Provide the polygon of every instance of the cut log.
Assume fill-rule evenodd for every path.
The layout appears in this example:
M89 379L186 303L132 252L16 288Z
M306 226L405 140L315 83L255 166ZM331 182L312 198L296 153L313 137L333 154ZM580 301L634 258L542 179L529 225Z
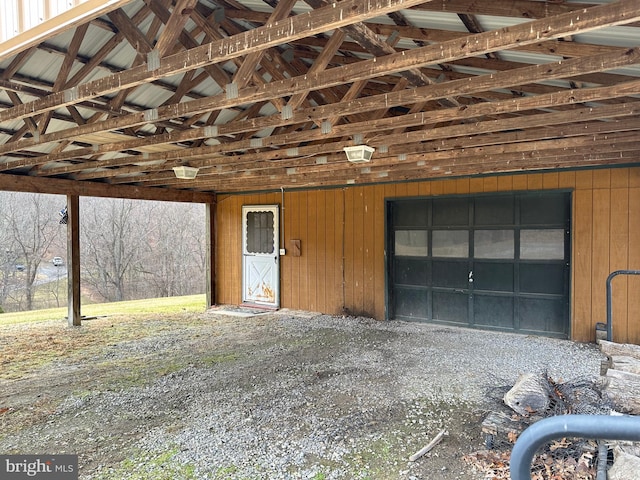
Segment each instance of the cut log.
M623 453L635 456L640 458L640 442L622 441L619 440L610 442L610 447L613 451L615 461L619 454Z
M507 445L513 445L525 427L523 423L502 412L490 412L482 423L482 431L485 436L485 448L492 449L495 447Z
M640 374L640 359L635 358L630 356L622 355L615 355L611 357L610 368L617 370L636 374Z
M624 453L621 453L616 456L613 466L609 470L607 476L608 480L624 480L637 479L640 471L640 457L635 456Z
M611 368L612 361L611 357L606 356L606 359L605 359L601 361L600 371L600 375L602 376L606 375L607 372L609 368Z
M613 369L608 369L606 376L608 378L616 378L630 383L634 383L640 386L640 374Z
M546 376L529 373L520 376L512 388L505 395L503 401L510 407L520 415L527 416L533 413L545 411L549 407L550 401L551 386Z
M603 393L614 405L616 410L622 413L627 413L636 415L640 414L640 375L616 370L609 369L605 377L601 377Z
M606 355L613 357L614 356L628 356L640 360L640 345L628 344L621 344L603 340L599 342L601 351Z

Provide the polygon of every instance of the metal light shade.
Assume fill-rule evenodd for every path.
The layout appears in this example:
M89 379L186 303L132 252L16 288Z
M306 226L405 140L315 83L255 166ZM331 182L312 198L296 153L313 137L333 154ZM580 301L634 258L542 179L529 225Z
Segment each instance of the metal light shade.
M358 145L356 146L344 147L343 149L347 156L348 161L355 163L360 163L369 162L375 149L375 148L365 145Z
M176 177L180 179L194 179L200 169L196 167L184 166L177 166L173 168Z

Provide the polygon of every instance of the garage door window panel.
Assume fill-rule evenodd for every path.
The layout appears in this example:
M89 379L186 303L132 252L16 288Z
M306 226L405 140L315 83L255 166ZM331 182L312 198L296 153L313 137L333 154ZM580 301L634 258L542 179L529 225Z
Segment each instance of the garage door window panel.
M514 259L514 230L476 230L474 233L474 258L485 259Z
M520 233L520 259L527 260L563 260L565 257L565 236L564 229L530 229L532 230L523 229Z
M394 248L396 256L427 257L428 255L428 231L424 230L395 230L395 240Z
M467 258L469 254L469 232L466 230L435 230L432 234L432 256L435 258L442 257L455 258Z

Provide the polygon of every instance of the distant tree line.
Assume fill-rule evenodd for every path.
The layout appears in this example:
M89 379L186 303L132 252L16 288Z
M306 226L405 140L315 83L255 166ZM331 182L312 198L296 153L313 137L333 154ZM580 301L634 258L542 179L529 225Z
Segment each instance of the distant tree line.
M83 298L101 302L203 293L205 289L205 211L203 205L194 204L80 197L81 284ZM0 192L0 307L5 311L14 311L53 307L66 304L66 225L61 223L61 210L65 208L66 197L57 195ZM62 267L52 267L51 260L55 255L65 259Z

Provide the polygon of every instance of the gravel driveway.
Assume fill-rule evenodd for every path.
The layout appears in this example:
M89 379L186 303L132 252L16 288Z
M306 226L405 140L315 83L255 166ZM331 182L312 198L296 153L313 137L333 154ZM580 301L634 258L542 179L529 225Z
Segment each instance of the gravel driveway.
M480 424L522 372L546 372L555 380L597 378L602 357L594 345L537 337L395 321L381 322L363 318L335 317L287 310L250 317L228 316L213 309L200 315L187 314L131 320L117 317L88 321L74 337L95 333L97 341L33 368L20 377L0 379L0 453L78 453L82 479L424 479L485 479L462 460L463 455L484 448ZM59 321L29 326L0 327L0 355L11 338L49 328L61 335L71 335ZM410 463L407 458L428 443L441 429L447 432L441 443L421 459ZM114 340L113 329L119 329L120 335Z

